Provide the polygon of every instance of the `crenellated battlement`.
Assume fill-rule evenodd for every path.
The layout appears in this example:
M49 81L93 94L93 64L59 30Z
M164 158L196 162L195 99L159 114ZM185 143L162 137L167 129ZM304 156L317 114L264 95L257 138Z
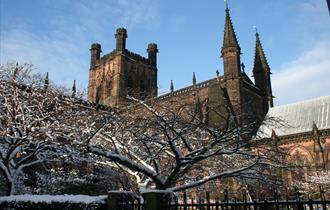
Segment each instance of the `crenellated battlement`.
M113 51L101 57L101 60L105 60L114 58L116 54L116 50L113 50Z
M123 55L128 57L129 58L141 63L146 64L144 65L149 65L151 64L149 59L144 57L140 55L130 51L126 49L123 53Z
M132 52L128 50L127 49L121 52L118 52L115 48L113 51L109 53L102 56L99 60L104 61L108 60L109 59L113 59L118 53L121 54L126 57L135 61L141 63L145 65L151 65L151 61L147 58L140 55L136 53ZM97 60L96 61L97 63Z

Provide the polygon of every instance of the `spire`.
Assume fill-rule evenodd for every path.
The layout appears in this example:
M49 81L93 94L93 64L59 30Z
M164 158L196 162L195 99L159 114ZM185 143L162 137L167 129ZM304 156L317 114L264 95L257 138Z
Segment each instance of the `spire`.
M238 44L238 43L234 29L232 24L228 8L226 8L226 16L225 21L224 32L223 45L221 51L221 57L223 58L224 70L224 76L226 81L230 80L231 79L237 79L241 77L241 67L240 58L241 50Z
M259 36L259 34L256 30L256 44L255 51L254 64L253 73L256 73L256 71L260 71L262 69L266 71L265 73L271 74L270 73L270 68L267 61Z
M46 76L44 82L44 91L47 91L49 86L49 74L47 71Z
M196 85L196 79L195 72L193 72L193 78L192 79L193 85Z
M72 97L75 97L76 95L76 80L74 80L72 88Z
M236 36L231 19L228 6L228 2L226 5L226 15L224 31L224 36L222 50L222 55L223 57L223 52L225 48L232 47L236 48L237 52L240 53L240 47L237 40Z
M173 80L171 80L170 88L170 92L173 93L174 91L174 89Z
M267 113L269 107L273 107L273 99L271 83L270 74L271 74L269 65L268 64L260 39L258 31L256 31L256 41L255 54L254 61L253 74L255 81L255 85L260 89L262 93L264 98L263 101L264 113Z

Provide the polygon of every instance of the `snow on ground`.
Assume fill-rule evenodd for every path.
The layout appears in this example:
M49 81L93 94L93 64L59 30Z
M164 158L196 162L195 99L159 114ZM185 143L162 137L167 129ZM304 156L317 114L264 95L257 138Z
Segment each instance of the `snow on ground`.
M6 201L8 202L13 201L18 201L16 202L23 201L30 201L36 203L40 203L40 202L44 203L61 202L81 203L85 203L87 204L89 203L104 202L102 201L108 197L106 195L98 196L77 195L16 195L14 196L8 196L0 197L0 203Z

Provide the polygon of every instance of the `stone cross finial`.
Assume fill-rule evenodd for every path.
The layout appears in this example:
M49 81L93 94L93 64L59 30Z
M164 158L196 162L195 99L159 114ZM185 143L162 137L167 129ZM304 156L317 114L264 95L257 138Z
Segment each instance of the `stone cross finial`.
M253 27L255 31L256 35L258 32L257 26L254 25Z
M226 9L230 8L229 7L228 4L228 0L224 0L224 1L226 5Z

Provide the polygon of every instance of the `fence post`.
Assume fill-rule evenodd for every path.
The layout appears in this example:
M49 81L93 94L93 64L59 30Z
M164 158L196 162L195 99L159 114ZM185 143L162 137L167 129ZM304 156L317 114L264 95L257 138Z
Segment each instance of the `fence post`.
M313 203L312 199L310 195L308 195L309 199L308 203L309 201L309 210L313 210Z
M243 209L246 210L247 210L247 204L248 206L247 201L247 193L245 188L245 191L243 193Z
M173 194L173 192L166 191L162 190L157 190L153 191L150 191L142 192L142 195L144 199L145 205L145 210L168 210L170 209L170 205Z
M255 200L253 200L253 206L254 210L255 210L259 209L257 207L257 201Z
M187 210L187 195L185 191L184 190L183 196L184 210Z
M137 197L136 193L125 191L109 191L108 193L108 197L107 201L108 205L108 210L121 210L120 205L121 202L130 203L128 202L133 202Z
M279 210L279 206L278 191L276 187L274 190L274 197L276 210Z
M325 193L323 186L319 186L320 192L321 202L322 200L322 206L323 210L326 210L326 206L325 197L324 193Z
M237 199L235 195L234 200L233 208L232 209L236 210L237 208Z
M262 209L269 209L268 206L268 202L265 198L264 201Z
M296 186L295 189L296 199L298 202L297 206L299 210L304 210L304 207L301 201L300 193L298 188Z
M291 209L290 208L289 203L289 195L287 193L286 198L286 204L287 210Z
M224 191L224 198L225 206L225 210L228 210L229 206L229 200L228 191L226 188Z
M208 192L206 192L206 196L207 206L207 210L210 210L210 193Z

